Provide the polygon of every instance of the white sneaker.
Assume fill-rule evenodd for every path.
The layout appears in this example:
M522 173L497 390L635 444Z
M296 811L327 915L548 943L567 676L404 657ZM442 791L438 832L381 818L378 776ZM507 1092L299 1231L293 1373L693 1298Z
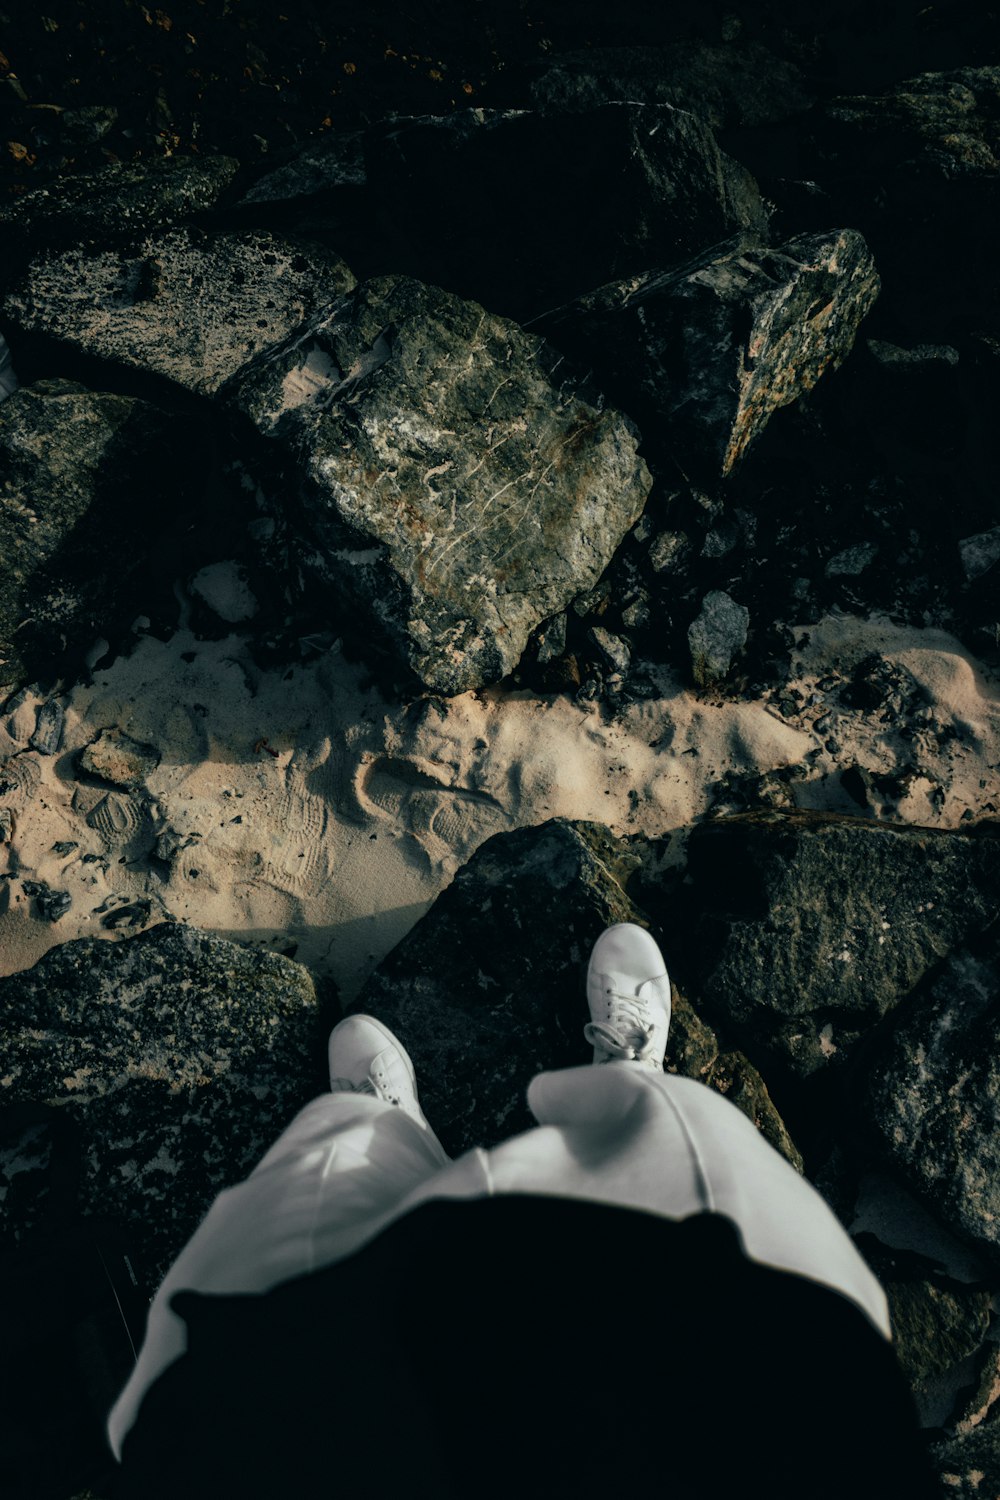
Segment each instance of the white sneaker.
M632 1060L655 1070L662 1070L671 1014L671 988L663 957L653 937L644 929L628 922L606 928L593 947L587 974L587 993L592 1021L584 1027L585 1036L594 1048L594 1064Z
M331 1091L346 1091L369 1094L401 1108L426 1129L431 1128L418 1103L415 1071L409 1055L391 1031L381 1022L369 1015L350 1015L336 1025L330 1035L328 1049Z

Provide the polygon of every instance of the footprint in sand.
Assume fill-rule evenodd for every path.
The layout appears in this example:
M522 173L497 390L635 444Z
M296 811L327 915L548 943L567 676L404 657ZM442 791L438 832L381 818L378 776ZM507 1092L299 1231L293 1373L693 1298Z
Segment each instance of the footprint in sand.
M380 757L363 765L356 784L359 800L374 813L413 835L429 852L440 858L447 852L464 861L487 837L510 826L510 820L500 803L489 794L462 787L450 787L408 760Z
M326 802L305 787L305 774L291 767L288 779L280 795L271 802L270 811L274 829L274 850L267 862L266 879L277 888L297 896L315 893L330 877L330 851L326 837L328 817Z

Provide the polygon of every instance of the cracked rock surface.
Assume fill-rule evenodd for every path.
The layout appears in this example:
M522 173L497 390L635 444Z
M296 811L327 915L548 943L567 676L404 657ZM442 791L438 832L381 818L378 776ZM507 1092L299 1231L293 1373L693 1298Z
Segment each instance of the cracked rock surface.
M252 366L230 389L234 405L295 458L304 482L301 499L304 522L318 549L318 567L330 586L365 610L427 688L452 694L497 681L514 668L533 628L594 584L643 508L652 480L638 450L639 434L630 419L602 405L572 377L562 378L559 359L537 337L471 303L406 277L386 277L364 282L293 340Z

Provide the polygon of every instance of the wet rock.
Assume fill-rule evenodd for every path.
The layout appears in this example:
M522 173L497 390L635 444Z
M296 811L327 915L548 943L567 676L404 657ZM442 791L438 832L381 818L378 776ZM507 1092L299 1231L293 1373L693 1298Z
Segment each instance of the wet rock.
M553 354L537 337L441 290L398 276L364 282L282 349L259 361L232 387L232 401L297 461L304 482L302 509L318 576L335 597L364 612L428 688L452 694L498 680L515 667L533 628L595 582L643 508L652 480L637 451L638 435L628 418L599 406L571 379L553 383Z
M1000 1422L992 1421L978 1427L972 1432L948 1438L933 1444L930 1451L933 1464L941 1480L941 1494L959 1500L984 1500L990 1496L1000 1494Z
M723 591L713 590L705 595L700 612L689 628L688 637L694 681L702 687L722 680L728 675L735 659L746 643L749 623L749 611Z
M120 249L74 250L36 260L4 302L4 314L23 335L46 336L82 353L124 368L162 376L200 394L213 394L255 356L297 331L316 312L354 286L355 278L336 254L261 231L217 235L185 226Z
M79 757L79 764L82 770L120 787L130 790L139 787L160 763L161 756L156 747L134 740L118 727L102 730L98 737L84 748Z
M208 936L181 925L165 924L117 942L87 939L68 942L50 951L33 969L0 979L0 1006L6 1019L0 1046L0 1101L55 1105L76 1131L81 1165L79 1211L112 1220L130 1232L150 1273L165 1270L218 1191L245 1176L301 1104L323 1087L324 1022L308 972L290 960Z
M606 102L624 100L683 108L703 117L714 129L759 125L780 120L809 107L813 99L801 71L789 59L779 58L758 42L750 42L737 47L685 40L666 47L597 48L560 55L547 62L531 87L533 100L544 109L589 109Z
M149 159L140 163L113 163L93 172L65 175L52 184L25 193L0 211L0 242L12 254L74 244L106 245L127 236L140 235L190 217L213 206L233 180L239 167L233 158L219 155L196 158Z
M987 928L996 915L1000 877L1000 838L879 824L837 815L763 811L721 818L694 827L688 847L693 919L681 931L698 979L698 996L708 1009L735 1024L755 1062L764 1053L792 1075L802 1077L844 1065L865 1033L911 994L948 954Z
M5 679L21 683L42 676L50 677L57 663L78 664L95 637L127 626L148 596L151 574L160 555L161 528L174 526L201 491L188 470L201 451L198 433L190 427L182 450L169 417L149 403L63 381L41 381L18 390L0 406L0 527L4 536L3 566L0 570L0 651Z
M771 250L738 236L679 266L648 270L590 293L538 320L540 329L561 349L598 367L606 390L687 467L697 465L705 475L728 475L778 410L811 389L826 371L836 369L851 350L859 326L878 295L879 279L864 239L853 228L797 237Z
M1000 956L995 951L988 957L958 950L930 981L898 1024L882 1059L872 1069L868 1113L886 1159L951 1229L971 1241L995 1263L1000 1262L1000 1141L996 1129L1000 1110ZM984 891L971 881L966 885L957 882L954 899L982 909ZM991 892L993 917L1000 903L996 875ZM1000 839L983 839L983 850L1000 848Z
M391 268L451 289L521 322L605 282L686 256L743 229L763 234L767 217L754 181L747 171L720 151L708 125L697 116L671 107L620 102L579 111L466 110L446 116L393 121L366 143L368 178L384 243L393 245ZM498 213L496 182L517 183L516 209Z

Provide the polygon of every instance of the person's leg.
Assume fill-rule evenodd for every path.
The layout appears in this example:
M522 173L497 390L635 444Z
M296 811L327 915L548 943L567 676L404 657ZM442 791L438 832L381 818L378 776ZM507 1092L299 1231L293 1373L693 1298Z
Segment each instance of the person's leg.
M168 1306L177 1290L223 1293L263 1292L286 1280L349 1255L391 1222L408 1192L446 1167L450 1160L420 1110L411 1062L392 1034L370 1017L350 1017L335 1028L330 1040L331 1093L315 1099L297 1115L244 1182L221 1192L169 1271L150 1306L145 1337L135 1369L109 1416L108 1433L116 1457L147 1388L186 1349L186 1325Z
M660 952L646 931L623 923L603 934L595 948L587 979L592 1022L584 1029L595 1050L594 1065L538 1074L530 1083L527 1100L539 1126L487 1153L491 1190L586 1198L681 1219L704 1211L721 1213L735 1222L750 1259L830 1285L855 1301L884 1335L889 1336L888 1311L883 1291L825 1201L763 1137L735 1105L699 1082L663 1073L663 1058L669 1020L669 982Z

